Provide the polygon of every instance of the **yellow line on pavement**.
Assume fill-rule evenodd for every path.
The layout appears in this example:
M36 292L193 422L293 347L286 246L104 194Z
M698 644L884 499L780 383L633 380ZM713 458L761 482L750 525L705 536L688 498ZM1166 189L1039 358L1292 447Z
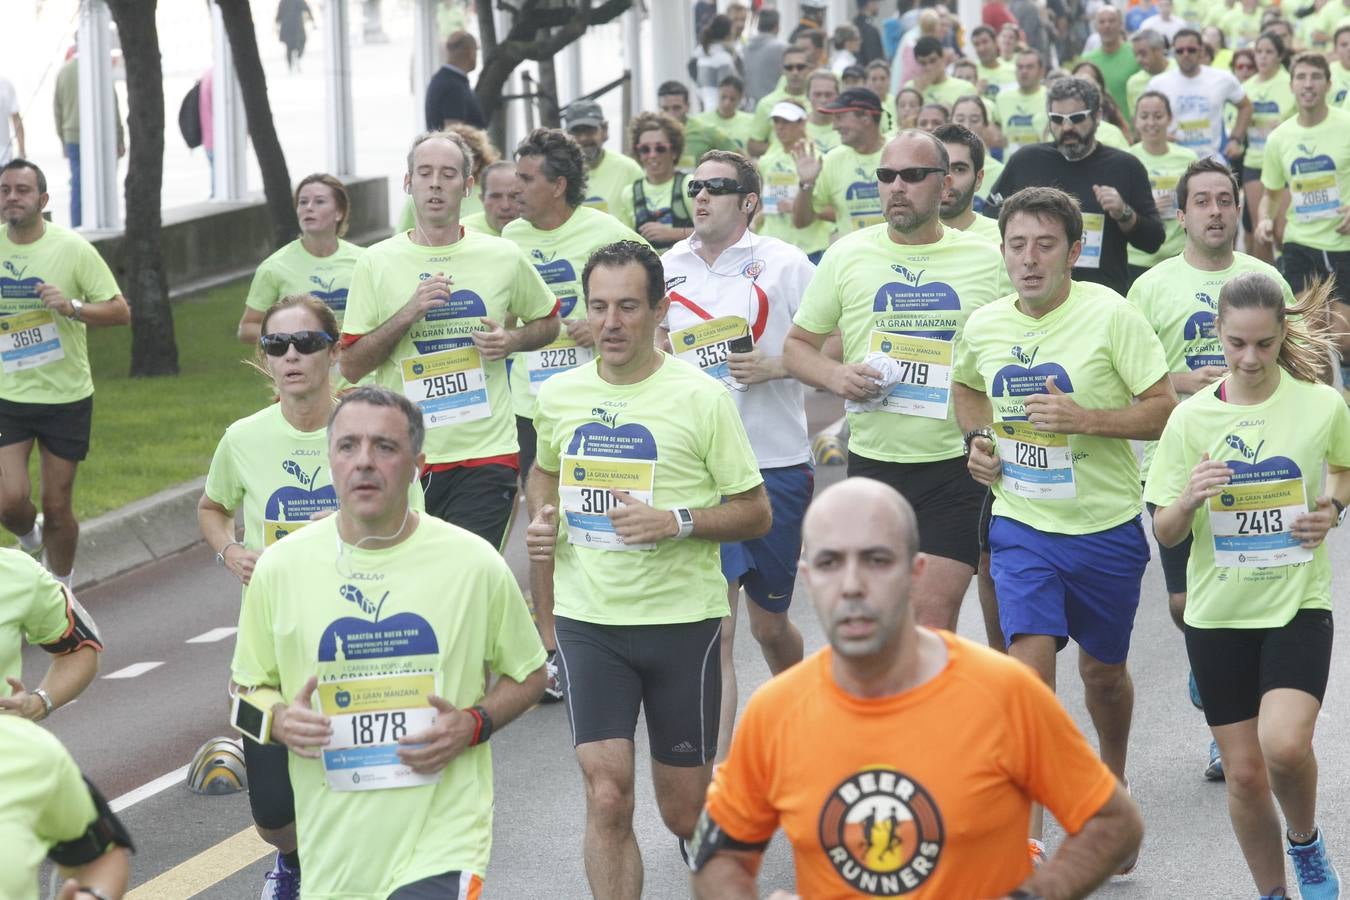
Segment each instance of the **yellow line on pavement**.
M248 865L275 851L258 836L251 825L245 829L156 877L126 894L126 900L183 900L197 895Z

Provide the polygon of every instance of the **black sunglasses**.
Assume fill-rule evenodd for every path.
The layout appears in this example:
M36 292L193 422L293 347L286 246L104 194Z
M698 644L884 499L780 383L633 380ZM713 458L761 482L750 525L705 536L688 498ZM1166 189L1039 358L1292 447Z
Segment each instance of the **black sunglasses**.
M259 345L268 356L279 357L285 355L289 346L293 344L299 353L307 355L317 352L334 344L336 340L326 332L308 330L292 333L274 333L261 336Z
M747 193L735 178L727 177L714 177L704 180L691 180L687 182L687 196L694 199L704 188L712 196L717 196Z
M1061 127L1068 123L1076 126L1082 124L1092 117L1096 113L1092 110L1086 110L1068 114L1056 113L1052 112L1047 114L1051 124Z
M786 71L800 71L805 70L810 67L806 63L794 64L784 63L782 68Z
M948 170L940 167L920 166L900 169L882 168L877 168L874 173L880 182L888 184L893 183L898 177L907 184L918 184L933 173L947 174Z

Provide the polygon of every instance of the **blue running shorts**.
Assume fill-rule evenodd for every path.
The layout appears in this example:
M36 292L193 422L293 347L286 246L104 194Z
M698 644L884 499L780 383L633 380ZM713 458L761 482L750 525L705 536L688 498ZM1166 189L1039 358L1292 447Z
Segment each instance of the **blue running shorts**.
M990 529L991 573L997 589L1000 621L1006 645L1018 634L1055 636L1061 649L1071 637L1092 657L1106 664L1123 663L1127 657L1135 614L1139 603L1141 580L1151 555L1138 516L1118 526L1093 534L1073 535L1042 532L1008 517L994 516Z
M795 466L761 470L772 511L771 531L761 539L721 544L722 573L729 583L739 580L751 600L766 611L780 613L787 611L791 602L801 548L801 528L806 509L813 496L814 474L811 465L803 463Z

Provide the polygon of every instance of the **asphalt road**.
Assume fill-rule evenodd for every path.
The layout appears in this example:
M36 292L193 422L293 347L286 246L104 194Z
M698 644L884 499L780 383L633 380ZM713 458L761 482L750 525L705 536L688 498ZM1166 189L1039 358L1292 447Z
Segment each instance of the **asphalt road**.
M192 638L215 637L236 624L239 588L202 546L87 592L81 597L99 623L108 645L100 677L72 707L61 711L49 722L88 775L114 798L183 766L203 741L228 732L224 689L234 636L191 642ZM1124 898L1234 898L1254 895L1228 822L1224 789L1201 778L1209 737L1201 716L1187 702L1185 649L1168 616L1157 561L1147 572L1130 662L1138 692L1129 770L1132 793L1142 806L1148 832L1137 871L1104 887L1100 896ZM493 738L496 796L493 855L484 897L506 899L587 897L580 853L585 804L562 706L538 707ZM245 796L197 797L179 782L126 808L121 815L138 841L133 884L142 885L207 850L209 854L189 865L197 879L136 893L137 898L197 896L219 900L255 897L270 863L267 857L239 868L218 845L251 825ZM1342 751L1350 734L1341 698L1347 689L1346 654L1337 652L1317 738L1321 767L1321 823L1346 872L1350 867L1350 756ZM646 866L646 897L677 898L689 896L674 838L661 825L653 798L640 725L636 829ZM747 628L738 635L736 667L742 684L741 702L768 674ZM1091 738L1072 647L1060 655L1060 691L1065 704ZM762 873L763 890L793 885L790 857L780 836L769 849ZM800 590L791 612L811 652L825 643L808 597ZM1345 595L1350 548L1346 536L1332 532L1336 595ZM959 631L974 640L983 638L973 587L963 608ZM518 573L524 575L523 541L518 528L507 556ZM47 665L40 651L25 652L25 670L31 679ZM818 490L842 477L843 467L820 468ZM830 406L819 394L811 399L816 424L828 418ZM148 662L158 664L134 677L108 678Z

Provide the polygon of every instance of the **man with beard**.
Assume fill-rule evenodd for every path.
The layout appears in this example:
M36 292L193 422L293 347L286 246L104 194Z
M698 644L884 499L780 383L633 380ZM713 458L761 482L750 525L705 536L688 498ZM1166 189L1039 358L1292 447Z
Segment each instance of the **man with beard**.
M943 226L939 218L940 199L951 183L946 145L930 134L910 128L885 145L876 172L885 222L842 237L825 255L796 315L783 352L788 373L808 385L824 388L845 399L851 433L848 460L849 473L884 481L907 497L917 510L924 553L931 557L915 593L919 624L951 629L978 558L977 520L985 492L968 476L963 463L961 434L954 420L948 391L954 344L970 312L1010 291L999 251L987 241ZM822 348L837 328L842 335L843 362L834 361Z
M581 148L587 167L587 195L583 205L598 209L603 212L612 212L621 193L631 188L632 184L643 177L643 170L637 162L623 153L610 153L604 148L608 137L607 123L599 104L593 100L579 99L569 105L562 113L566 129Z
M940 207L941 221L945 226L985 237L996 245L1001 243L997 222L987 217L976 215L973 208L973 200L983 181L986 149L980 138L966 127L958 124L944 124L932 132L946 147L950 163L951 186L943 195Z
M1004 199L1031 185L1056 187L1076 198L1082 210L1084 226L1082 250L1074 266L1073 279L1103 284L1122 294L1129 290L1126 243L1146 252L1156 252L1165 238L1165 230L1158 214L1146 169L1140 161L1127 152L1100 145L1095 136L1101 120L1101 93L1095 84L1085 79L1073 77L1055 80L1047 89L1047 103L1052 143L1025 146L1010 160L990 193L990 205L996 210Z

